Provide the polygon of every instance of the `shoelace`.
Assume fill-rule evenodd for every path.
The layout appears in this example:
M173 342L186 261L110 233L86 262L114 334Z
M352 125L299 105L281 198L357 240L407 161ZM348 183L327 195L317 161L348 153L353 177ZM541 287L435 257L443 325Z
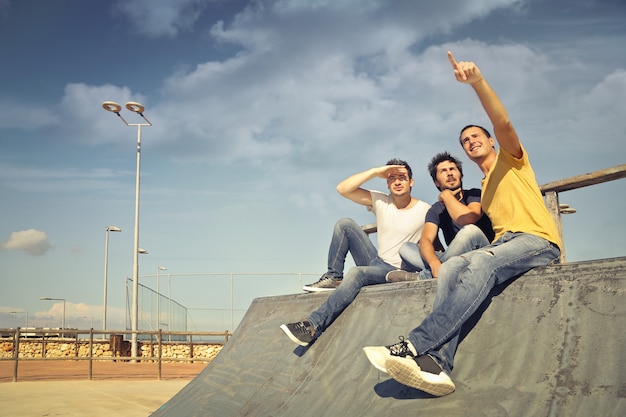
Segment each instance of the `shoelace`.
M308 329L308 328L305 323L306 322L298 322L296 325L296 331L300 333L309 334L310 332Z
M331 276L324 274L317 282L317 283L321 283L327 281L335 279Z
M390 351L391 355L396 356L405 357L408 355L413 356L413 354L408 347L408 343L405 340L404 336L399 336L400 342L387 346L386 346Z

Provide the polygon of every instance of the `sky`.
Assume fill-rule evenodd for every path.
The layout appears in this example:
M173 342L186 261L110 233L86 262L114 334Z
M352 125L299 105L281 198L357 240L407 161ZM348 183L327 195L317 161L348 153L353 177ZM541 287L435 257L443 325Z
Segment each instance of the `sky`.
M59 327L64 303L67 327L102 328L105 268L107 264L107 328L125 329L126 283L133 270L137 129L102 108L103 101L140 102L152 126L142 127L139 246L148 252L139 256L139 283L166 292L193 314L194 330L215 331L201 315L204 310L230 308L245 310L253 298L300 292L300 284L315 281L324 270L333 223L341 217L351 217L361 224L372 223L373 215L335 192L336 183L353 174L385 163L396 156L409 162L414 172L413 196L432 204L438 195L426 170L428 160L445 149L464 161L464 186L479 188L481 173L463 152L457 140L460 128L471 123L491 126L471 88L454 80L446 54L449 49L459 60L476 62L507 108L541 184L626 163L626 53L626 4L621 0L446 0L434 1L334 0L151 0L99 1L69 0L0 0L0 327L32 326ZM624 256L624 179L560 194L560 200L578 211L563 217L563 232L568 262ZM130 124L144 123L139 116L123 108L121 114ZM365 188L386 191L383 179L366 182ZM105 259L106 227L115 225L123 231L108 234L108 263Z

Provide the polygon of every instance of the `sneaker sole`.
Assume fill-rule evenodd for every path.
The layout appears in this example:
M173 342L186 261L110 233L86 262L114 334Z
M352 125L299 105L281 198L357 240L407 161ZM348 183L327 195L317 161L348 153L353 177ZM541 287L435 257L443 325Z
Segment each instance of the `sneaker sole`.
M333 291L337 288L320 288L310 287L304 286L302 289L306 292L322 292Z
M380 349L376 347L363 347L362 349L364 353L369 361L375 368L384 373L389 373L383 364L382 366L381 363L385 363L389 355L387 355Z
M288 328L285 324L284 324L280 326L280 329L288 336L291 341L301 346L305 347L309 345L309 343L301 341L290 332Z
M407 386L415 388L438 397L447 395L455 391L455 386L451 379L443 372L437 375L428 373L422 371L413 359L401 358L392 356L387 361L385 365L389 374L397 381Z

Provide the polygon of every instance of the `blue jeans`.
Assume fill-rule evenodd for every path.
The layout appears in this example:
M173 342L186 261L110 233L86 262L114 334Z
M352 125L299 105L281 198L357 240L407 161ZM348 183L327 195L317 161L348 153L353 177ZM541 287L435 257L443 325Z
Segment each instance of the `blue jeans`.
M472 224L463 227L456 235L450 244L444 252L436 252L436 254L442 264L451 258L482 247L489 245L489 241L480 228ZM412 272L419 272L419 279L432 279L433 277L429 266L426 265L421 256L417 244L410 242L405 242L400 248L399 253L403 261L403 269Z
M328 268L327 275L340 279L343 277L344 266L348 251L352 256L354 261L357 266L362 266L369 265L371 261L377 257L377 250L371 240L358 224L354 220L347 218L342 218L335 223L328 254Z
M341 278L347 252L351 253L357 266L350 268L348 272L343 278L342 283L336 288L322 305L307 318L315 327L317 335L324 331L356 297L363 286L386 283L386 273L397 268L381 260L377 255L377 251L372 242L357 223L350 219L344 219L338 221L335 226L328 255L328 274Z
M450 372L453 367L453 360L458 344L461 327L480 306L489 294L492 288L524 273L533 268L547 265L559 260L560 252L557 246L542 238L531 234L508 232L492 244L460 256L452 257L440 267L437 291L432 312L425 318L419 326L411 331L408 338L419 354L429 353L436 358L446 371Z

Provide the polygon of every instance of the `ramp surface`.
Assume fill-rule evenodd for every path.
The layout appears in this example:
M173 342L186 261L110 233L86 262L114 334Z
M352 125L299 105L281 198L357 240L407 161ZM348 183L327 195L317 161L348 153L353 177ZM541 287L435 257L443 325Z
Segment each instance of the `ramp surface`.
M437 398L400 384L371 366L360 348L365 345L389 345L416 326L431 309L436 286L430 281L389 284L365 287L356 299L319 339L308 348L296 347L279 329L280 324L300 319L319 306L327 294L303 294L255 299L232 338L219 354L196 378L152 415L157 416L348 416L568 416L626 416L626 257L538 268L529 272L503 288L496 288L468 326L466 336L459 346L452 375L458 389L450 395Z

